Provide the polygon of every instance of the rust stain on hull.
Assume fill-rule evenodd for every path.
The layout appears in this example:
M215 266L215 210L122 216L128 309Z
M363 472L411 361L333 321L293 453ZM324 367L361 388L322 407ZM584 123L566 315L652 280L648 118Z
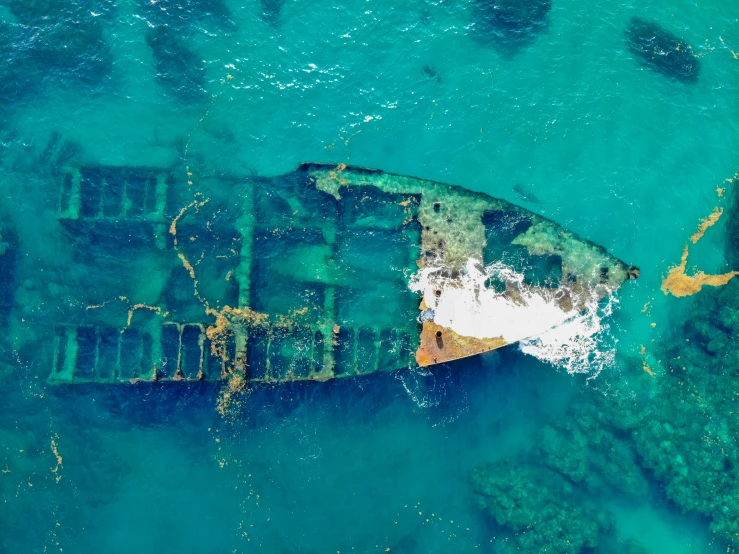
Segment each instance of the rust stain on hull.
M450 361L490 351L508 345L504 338L493 338L481 339L459 335L452 330L443 327L431 322L424 322L421 334L421 342L416 354L416 362L422 367Z

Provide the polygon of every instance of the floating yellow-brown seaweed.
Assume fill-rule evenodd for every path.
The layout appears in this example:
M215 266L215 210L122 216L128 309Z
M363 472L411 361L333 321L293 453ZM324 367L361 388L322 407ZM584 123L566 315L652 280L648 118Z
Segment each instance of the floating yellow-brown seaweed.
M187 212L190 208L194 207L198 210L207 204L211 199L206 199L202 201L196 199L187 205L182 208L176 217L175 217L170 225L169 233L173 236L175 248L177 245L177 225L179 221Z
M677 297L689 296L699 292L704 285L713 286L722 286L726 284L734 277L739 274L739 271L733 271L718 275L710 275L700 271L693 275L687 275L685 272L688 254L688 246L686 245L683 252L680 265L671 269L665 279L663 280L661 290L666 294L671 294Z
M640 356L642 357L643 369L646 373L655 378L655 374L649 365L647 359L648 354L647 353L646 348L642 343L640 351Z
M153 306L141 303L139 303L130 307L128 311L127 326L130 326L135 311L142 309L148 310L153 312L163 317L167 317L168 312L163 312L161 308L157 306Z
M732 271L718 275L710 275L700 271L691 276L685 273L689 251L689 246L685 245L679 266L671 268L662 283L661 289L665 295L670 294L677 297L682 297L692 295L700 291L703 286L725 286L734 276L739 275L739 271ZM702 220L696 232L689 238L694 245L702 238L708 228L715 224L720 219L724 209L716 207L710 215Z
M58 483L61 479L60 469L63 467L63 458L59 453L55 438L51 438L51 449L53 454L56 459L56 466L50 471L55 474L55 479Z
M716 207L712 213L707 217L701 220L697 231L692 235L690 239L693 244L696 244L703 236L708 228L715 224L719 220L723 213L723 208Z
M230 376L230 377L222 388L217 401L216 409L221 416L225 417L231 413L234 407L235 399L236 395L243 393L246 387L246 380L240 375L235 374Z

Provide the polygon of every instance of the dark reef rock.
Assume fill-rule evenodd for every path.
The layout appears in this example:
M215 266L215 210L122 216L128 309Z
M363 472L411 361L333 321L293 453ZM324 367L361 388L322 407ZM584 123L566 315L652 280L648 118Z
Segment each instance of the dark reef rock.
M147 37L147 43L151 49L154 58L158 81L163 88L183 103L191 104L201 102L205 99L205 69L202 61L186 44L176 31L166 26L159 26L150 31Z
M476 0L476 19L475 23L481 40L486 41L492 41L501 47L511 50L516 50L532 41L536 34L545 29L548 23L548 15L552 6L551 0Z
M729 192L732 202L726 226L725 251L725 257L730 269L734 270L739 268L739 173L733 178Z
M537 447L528 458L507 459L480 467L473 471L473 486L481 504L501 527L513 535L513 544L518 550L507 545L503 551L542 552L590 552L589 548L599 545L596 552L605 552L614 540L607 513L595 509L602 497L621 497L641 501L647 497L649 485L628 435L612 423L612 400L595 391L586 391L582 400L574 403L560 419L543 428L536 441Z
M699 59L693 54L689 45L655 23L649 22L634 16L629 22L626 28L626 39L630 50L642 66L647 67L669 78L688 83L697 81L700 68Z
M422 70L425 76L434 81L438 83L442 81L437 69L433 65L425 64Z
M39 35L35 47L32 52L33 60L44 70L54 71L64 76L73 76L86 83L97 81L102 76L108 73L112 61L110 53L103 38L101 26L91 21L83 25L74 27L61 23L51 26Z
M152 19L152 23L159 25L166 25L181 32L205 26L214 26L218 29L225 31L234 31L237 27L232 19L232 13L224 0L160 0L153 2L142 0L142 6L146 11L147 16Z
M39 71L35 71L30 63L29 50L32 46L30 41L24 40L20 26L0 22L0 100L5 108L36 90L43 77Z
M0 329L4 329L7 325L8 319L12 305L14 292L16 287L16 276L15 272L17 264L17 239L14 233L10 233L7 229L0 225Z
M268 23L274 25L278 24L280 21L281 10L284 4L284 0L260 0L260 3L262 11L262 18Z
M583 397L570 406L563 417L542 429L534 448L524 460L505 460L473 471L473 486L483 505L505 532L514 534L513 546L525 552L592 552L585 547L592 542L596 519L585 509L605 497L623 497L640 500L656 490L649 486L650 479L680 511L706 517L715 544L727 552L735 552L739 544L739 389L739 277L720 287L707 287L680 307L680 316L673 319L673 333L656 345L651 369L643 359L624 360L624 367L610 376L605 394L593 388L582 393ZM739 198L734 177L731 191L733 204L727 210L725 254L730 269L739 269ZM613 532L604 533L595 552L643 552L641 545L612 544ZM578 528L572 521L574 508L582 508L590 527ZM565 539L550 531L549 520L558 521Z
M504 461L476 468L472 475L472 485L481 506L486 509L495 521L513 534L512 540L499 542L503 552L547 552L555 554L576 553L588 548L594 548L601 542L601 536L611 527L607 517L597 509L595 503L585 502L566 478L548 468L527 464L520 464L513 461Z
M93 16L89 7L74 2L28 1L13 1L8 6L18 22L17 26L4 24L0 30L0 49L3 59L1 94L15 90L16 97L35 89L42 79L54 84L67 84L77 81L87 85L98 82L109 74L112 63L112 56L103 35L105 23L99 18ZM6 49L8 43L12 48Z
M586 491L594 495L615 494L640 500L647 496L648 484L637 462L637 457L630 442L619 438L617 432L606 417L609 407L600 394L596 393L587 398L585 402L578 402L571 406L563 418L544 428L538 441L540 458L543 463L568 478L574 483L583 486Z
M695 298L684 324L676 327L674 336L664 344L662 354L665 374L659 377L660 382L641 418L641 422L633 428L633 438L645 467L651 470L669 498L683 511L695 512L711 518L710 530L733 551L739 544L739 414L736 409L736 392L739 386L739 350L736 345L739 332L739 282L735 279L723 287L706 289Z

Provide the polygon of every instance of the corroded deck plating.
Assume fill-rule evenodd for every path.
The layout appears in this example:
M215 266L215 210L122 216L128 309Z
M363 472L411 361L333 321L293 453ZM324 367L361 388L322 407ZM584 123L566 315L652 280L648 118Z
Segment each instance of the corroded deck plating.
M491 350L543 332L578 314L587 304L602 299L638 273L594 244L583 240L554 223L508 202L453 186L344 165L304 164L294 172L273 178L230 178L232 194L227 198L183 197L173 172L143 168L99 167L65 168L60 175L59 218L80 259L89 265L98 285L84 300L86 309L56 326L50 382L127 382L141 380L217 380L232 376L257 381L320 380L447 361ZM119 257L106 255L121 236L129 237Z

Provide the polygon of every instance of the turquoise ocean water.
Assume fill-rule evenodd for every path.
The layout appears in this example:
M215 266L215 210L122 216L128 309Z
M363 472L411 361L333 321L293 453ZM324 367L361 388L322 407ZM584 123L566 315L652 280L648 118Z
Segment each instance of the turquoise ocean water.
M486 19L483 1L236 2L215 0L0 1L0 176L0 224L14 261L2 255L0 403L0 552L18 552L316 552L586 552L708 553L734 551L739 530L738 424L731 405L739 384L735 342L739 326L721 307L739 294L736 283L683 298L664 295L659 287L701 220L719 206L726 213L690 251L688 267L715 274L731 270L724 249L732 199L732 179L739 168L739 9L728 1L581 2L554 0L540 23L503 38ZM72 256L68 237L57 220L59 186L45 167L64 151L80 163L171 168L195 190L228 199L237 176L286 174L303 161L348 163L455 184L521 204L588 238L641 270L641 278L620 288L617 305L599 341L617 350L614 361L582 376L512 348L429 370L403 370L344 380L253 387L237 395L226 417L216 411L219 386L164 384L58 386L47 383L49 369L29 344L42 321L85 311L75 299L95 286L95 267ZM476 467L490 463L502 467L556 468L577 492L560 504L556 487L543 505L536 502L516 528L512 508L497 520L479 506L481 483L470 478ZM634 15L656 23L690 44L701 65L695 83L672 79L639 64L626 44L625 29ZM564 521L600 521L600 543L569 549L515 541L518 534ZM133 302L151 302L144 270L125 292ZM667 359L688 360L685 379L675 377ZM713 345L706 334L718 320L725 342ZM563 463L551 462L553 434ZM703 355L679 350L706 343Z

